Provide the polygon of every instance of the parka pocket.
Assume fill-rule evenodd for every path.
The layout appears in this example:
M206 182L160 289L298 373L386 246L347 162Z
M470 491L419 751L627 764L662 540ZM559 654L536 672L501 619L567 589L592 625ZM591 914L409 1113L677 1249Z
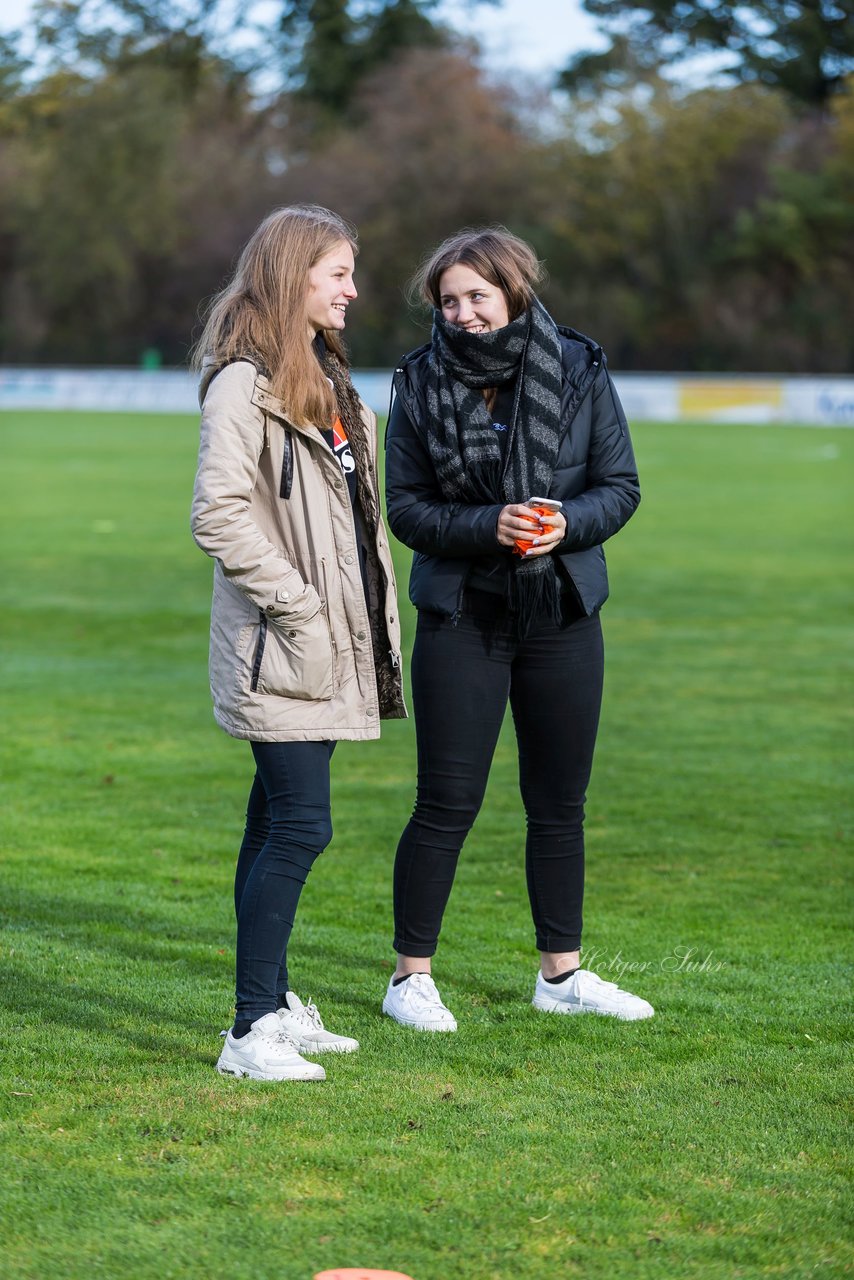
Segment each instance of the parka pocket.
M260 612L259 617L259 634L251 671L250 687L253 692L257 690L260 671L265 649L268 625L266 613Z
M286 616L274 619L261 615L258 643L252 669L251 690L260 694L307 700L329 700L334 694L334 671L333 652L325 605L321 603L313 615L295 620Z

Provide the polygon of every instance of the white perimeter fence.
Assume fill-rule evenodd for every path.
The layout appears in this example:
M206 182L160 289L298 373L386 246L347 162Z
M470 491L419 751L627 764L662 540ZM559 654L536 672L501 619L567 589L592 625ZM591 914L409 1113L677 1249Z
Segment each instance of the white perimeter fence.
M820 426L854 426L854 377L800 377L615 374L614 379L629 420L760 423L780 422ZM0 368L0 410L29 409L140 412L197 413L196 379L183 370ZM391 371L354 370L354 381L362 397L379 414L388 410Z

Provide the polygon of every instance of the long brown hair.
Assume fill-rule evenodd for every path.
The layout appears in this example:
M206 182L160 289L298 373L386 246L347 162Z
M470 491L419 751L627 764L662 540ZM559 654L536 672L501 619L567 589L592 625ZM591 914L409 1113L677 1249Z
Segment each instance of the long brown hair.
M483 228L467 228L448 238L421 263L410 284L410 297L419 297L430 306L441 309L440 281L444 272L457 264L468 266L486 280L502 290L507 303L509 318L514 319L532 304L537 286L544 277L543 268L532 247L502 225Z
M334 395L315 355L306 310L310 268L344 240L357 253L356 230L336 213L317 205L295 205L275 210L263 220L242 250L233 278L210 302L203 331L192 352L192 367L199 371L208 360L220 365L239 358L252 358L269 378L272 392L283 401L290 420L299 425L330 423L335 411ZM322 331L327 347L346 364L346 351L337 330Z

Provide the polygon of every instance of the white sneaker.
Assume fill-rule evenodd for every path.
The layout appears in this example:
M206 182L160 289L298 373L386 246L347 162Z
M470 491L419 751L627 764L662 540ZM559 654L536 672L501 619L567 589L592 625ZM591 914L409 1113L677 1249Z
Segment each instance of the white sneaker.
M358 1050L360 1044L356 1039L334 1034L325 1029L317 1008L309 998L307 1006L292 992L288 992L285 997L288 1008L280 1008L277 1013L281 1028L295 1043L301 1053L317 1054L327 1052L349 1053Z
M230 1030L226 1033L224 1046L217 1064L217 1071L223 1074L262 1080L283 1080L320 1081L325 1079L325 1071L321 1065L308 1062L298 1054L296 1043L283 1031L277 1013L269 1013L256 1020L247 1034L239 1039L234 1039Z
M543 977L542 972L538 973L532 1005L539 1010L564 1014L588 1012L612 1016L626 1020L641 1020L654 1016L654 1009L648 1002L619 988L616 983L604 981L591 971L578 969L562 983L547 983Z
M457 1029L456 1020L442 1002L431 975L423 973L415 973L395 986L391 978L382 1006L383 1012L403 1025L417 1029L444 1032L451 1032Z

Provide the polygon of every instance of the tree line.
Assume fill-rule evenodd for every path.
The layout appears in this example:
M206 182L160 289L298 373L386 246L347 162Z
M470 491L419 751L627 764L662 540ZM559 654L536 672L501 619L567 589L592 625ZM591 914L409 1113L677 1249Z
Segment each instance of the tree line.
M634 23L617 19L634 7L586 0L613 38L607 54L579 55L548 88L483 71L475 47L441 24L431 0L281 0L276 23L255 28L253 3L227 8L212 0L40 0L37 45L12 36L0 40L0 362L134 364L147 349L173 365L185 361L202 302L225 281L241 244L270 208L295 201L323 202L353 221L360 231L359 300L347 338L355 364L385 366L428 336L428 319L408 305L403 289L418 261L439 239L464 225L501 222L531 241L548 266L543 300L557 319L598 337L616 369L826 372L851 370L854 341L854 99L844 2L804 4L804 21L791 32L792 3L765 2L751 34L745 6L698 5L696 39L683 21L667 38L673 10L691 11L689 2L645 4ZM716 47L731 59L718 78L697 88L679 79L680 58ZM774 32L768 26L777 7L790 15ZM717 14L720 30L699 21Z

